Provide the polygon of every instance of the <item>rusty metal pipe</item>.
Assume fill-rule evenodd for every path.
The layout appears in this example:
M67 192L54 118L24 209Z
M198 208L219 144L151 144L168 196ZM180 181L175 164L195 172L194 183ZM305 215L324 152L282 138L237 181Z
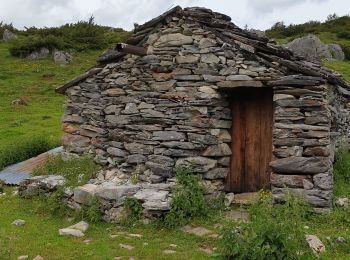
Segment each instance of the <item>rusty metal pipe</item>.
M116 50L120 51L119 52L136 55L139 56L146 56L147 54L147 49L143 47L139 46L136 46L128 44L122 43L118 43L116 46Z

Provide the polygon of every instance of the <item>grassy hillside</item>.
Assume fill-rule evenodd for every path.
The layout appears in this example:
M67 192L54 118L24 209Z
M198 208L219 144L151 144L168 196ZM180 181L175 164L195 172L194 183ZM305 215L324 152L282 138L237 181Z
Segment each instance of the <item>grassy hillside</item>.
M31 61L10 56L9 51L9 44L4 43L0 43L0 127L0 142L2 146L15 142L20 139L25 139L33 135L44 135L50 137L54 142L58 142L61 134L60 119L63 111L64 97L54 92L55 88L83 72L93 65L97 56L99 55L101 51L92 51L74 54L74 60L72 64L65 66L59 66L54 63L52 58L38 61ZM27 105L23 105L16 107L11 104L14 100L21 98L27 100Z
M283 22L278 22L268 30L266 32L267 37L275 39L278 43L283 44L291 41L297 38L310 34L317 35L323 43L329 44L334 43L339 44L342 48L346 56L346 61L324 61L324 65L342 74L345 79L350 82L350 16L337 17L336 15L330 15L326 22L311 21L303 24L285 26Z

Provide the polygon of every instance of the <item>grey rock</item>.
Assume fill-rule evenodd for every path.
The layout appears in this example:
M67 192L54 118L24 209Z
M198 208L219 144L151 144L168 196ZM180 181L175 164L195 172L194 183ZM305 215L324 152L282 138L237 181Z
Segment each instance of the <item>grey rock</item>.
M274 186L282 188L284 187L297 188L303 188L304 186L304 180L311 180L311 176L305 175L291 175L275 174L271 174L270 181L270 183Z
M337 243L342 244L346 244L347 242L347 240L343 237L337 237L336 240Z
M237 80L233 81L223 81L218 83L218 86L221 88L229 88L246 87L263 87L263 85L261 81L251 80L250 81L246 80L242 81Z
M16 219L18 220L14 220L11 224L17 226L22 226L26 224L26 221L21 219Z
M138 111L137 107L135 103L127 103L124 110L121 111L122 114L135 114L139 113L139 109Z
M131 154L133 155L129 155L127 159L127 162L131 164L138 164L146 162L147 158L143 155L141 154Z
M135 193L133 197L139 200L144 201L166 201L167 197L168 197L169 191L160 190L150 189L142 189Z
M102 184L96 189L96 195L103 199L108 200L116 201L117 203L122 201L123 198L127 196L131 196L137 192L140 188L140 186L136 185L118 185L114 183L111 183L107 182Z
M335 45L330 46L322 43L318 37L314 35L308 35L302 38L298 38L289 43L285 45L286 47L299 55L304 57L309 60L319 62L323 59L342 58L344 57L340 47ZM334 52L334 58L333 54Z
M68 229L74 229L78 230L82 232L86 232L89 226L89 224L85 221L81 221L73 225L68 227Z
M201 57L201 62L206 63L212 64L212 63L216 64L220 62L220 59L215 55L211 53L207 53L209 54L202 54Z
M329 159L324 157L287 157L289 158L278 159L271 162L270 165L273 171L277 173L288 174L315 174L327 172L331 167Z
M58 186L62 186L66 183L66 179L62 176L58 175L49 175L40 181L40 184L45 187L52 190L53 189L57 188Z
M176 148L190 150L201 148L201 145L197 145L191 142L172 141L171 141L169 142L165 142L161 143L162 148L163 147L172 148Z
M192 133L188 133L188 140L193 143L196 143L204 145L211 145L218 144L218 139L216 136L210 135L204 135Z
M174 166L175 162L173 158L167 156L159 155L150 155L148 158L149 161L152 162L166 166L171 167L169 166Z
M67 236L82 237L84 236L84 233L81 231L76 229L66 228L62 228L64 229L59 229L59 235L63 236Z
M187 64L185 63L193 64L197 63L199 61L199 57L197 56L191 55L187 55L185 56L176 56L175 58L177 63L182 64Z
M85 184L85 185L75 188L73 192L74 192L73 199L74 201L79 203L82 204L89 205L92 197L95 195L97 189L97 185L91 184Z
M176 165L176 167L188 167L192 168L193 172L196 173L204 173L216 167L217 163L217 161L212 159L210 159L203 157L187 157L189 158L185 158L177 160Z
M214 169L207 171L209 172L204 173L203 177L206 179L211 179L209 180L218 179L225 179L229 172L229 169L227 168L216 168Z
M213 39L209 38L202 38L199 42L199 46L197 46L201 49L207 48L209 47L213 47L217 45L217 41Z
M198 81L202 80L202 77L198 75L175 75L172 77L176 80L185 81Z
M325 251L326 249L324 245L320 239L317 236L313 235L305 235L306 240L309 246L312 250L314 254L318 256L319 254L320 253Z
M153 162L149 161L148 160L145 164L147 168L147 169L151 170L151 171L153 174L161 176L167 178L172 177L173 173L173 168L165 165L163 164Z
M226 80L229 81L238 81L253 80L253 78L249 76L245 75L230 75L226 77Z
M41 47L39 51L34 51L27 56L26 58L31 60L46 59L48 56L50 52L49 49L43 47L42 49Z
M333 187L333 178L332 174L326 173L324 174L317 174L313 176L314 185L318 188L326 190L331 190Z
M174 80L169 80L171 81L159 82L152 82L150 86L152 90L157 91L168 91L174 87L176 81Z
M107 90L106 91L107 96L114 97L118 96L126 94L125 93L125 91L123 89L119 88L111 88Z
M204 73L203 78L206 82L217 82L222 81L226 79L224 76L220 76L212 75L205 74Z
M153 200L149 200L142 204L142 206L143 208L148 211L166 211L170 210L170 201L165 201Z
M136 142L132 143L124 143L124 148L132 154L141 154L145 155L152 154L154 149L154 147L150 145L146 145L141 143L137 143Z
M224 156L231 155L232 153L230 147L225 143L221 143L223 144L213 145L208 147L202 154L204 156Z
M109 147L108 149L107 147L107 151L110 155L118 157L127 157L128 155L128 153L124 150L117 148L113 147Z
M55 50L53 54L54 58L54 62L57 64L61 65L65 65L70 63L74 60L73 59L72 55L66 52L62 51Z
M170 46L180 46L188 44L190 44L194 41L193 40L191 36L187 36L180 33L175 33L173 34L166 34L159 37L159 38L154 44L155 47Z
M2 39L4 39L2 40L6 42L9 41L14 40L18 38L17 35L14 34L14 33L7 29L5 29L3 33Z
M336 203L337 206L344 208L348 208L349 206L349 199L344 197L342 198L337 198L335 203Z
M157 132L153 132L153 136L152 140L167 141L178 141L185 140L186 138L185 134L181 132L173 131L155 131Z
M343 61L345 58L345 54L342 49L340 45L338 44L328 44L328 48L333 59Z
M129 84L129 80L125 77L118 77L113 83L118 86L122 86L121 87Z

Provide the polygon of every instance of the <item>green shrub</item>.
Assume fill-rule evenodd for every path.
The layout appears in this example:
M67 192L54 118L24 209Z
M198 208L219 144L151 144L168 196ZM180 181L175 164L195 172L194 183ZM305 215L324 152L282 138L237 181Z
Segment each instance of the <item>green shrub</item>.
M63 160L61 156L53 156L48 159L46 163L41 167L34 170L33 175L37 176L44 175L53 175L57 174L66 177L66 186L75 187L87 183L90 179L95 177L96 174L100 168L89 156L84 156L69 160Z
M46 137L42 136L34 136L24 140L20 140L10 145L0 147L0 170L7 166L15 163L20 162L33 157L49 150L53 148L58 145L56 142L53 142Z
M12 41L12 43L10 49L10 54L13 56L21 57L25 57L27 56L34 51L37 51L41 49L39 48L47 48L52 51L54 49L63 49L68 46L67 45L64 40L60 37L55 36L51 35L45 36L36 35L32 35L32 36L25 37L21 37L16 40Z
M298 259L303 255L309 254L305 240L303 226L303 221L308 213L307 208L295 198L288 195L286 201L283 205L273 206L271 198L261 200L250 208L250 222L242 224L238 227L235 223L231 223L225 226L222 233L223 237L221 241L220 250L223 256L229 259L277 259Z
M82 208L78 211L76 212L80 218L81 220L85 220L91 223L96 223L101 221L102 219L102 205L99 198L96 196L92 196L89 198L89 202L88 205L82 205Z
M350 45L348 45L340 44L345 56L346 61L347 60L350 60Z
M205 218L209 213L210 208L209 203L205 200L205 196L206 189L200 182L199 176L193 174L192 170L189 168L178 168L176 171L176 177L177 183L173 190L173 194L171 204L171 209L166 215L164 220L164 224L168 227L172 227L181 226L196 218Z
M125 226L131 226L135 224L138 220L140 220L142 213L142 207L140 201L139 202L136 198L130 197L126 197L123 204L124 210L124 215L121 221L121 224Z
M0 35L2 38L3 33L6 29L10 30L12 32L16 32L18 31L14 28L12 23L8 24L3 22L4 21L0 21Z
M43 201L43 207L45 208L46 212L48 212L53 215L60 216L64 216L68 213L68 208L64 200L64 187L60 186L62 187L59 187L47 197L44 194L40 197Z
M350 39L350 32L346 31L340 31L342 32L338 32L337 35L338 38L349 39Z
M20 31L20 36L17 40L13 41L10 50L11 55L20 57L24 57L34 51L36 51L43 47L45 47L51 50L55 49L59 49L81 51L103 49L111 44L123 41L131 34L121 29L113 29L95 24L93 16L87 21L82 21L72 24L66 24L60 27L44 28L40 28L32 27L28 28L24 31Z

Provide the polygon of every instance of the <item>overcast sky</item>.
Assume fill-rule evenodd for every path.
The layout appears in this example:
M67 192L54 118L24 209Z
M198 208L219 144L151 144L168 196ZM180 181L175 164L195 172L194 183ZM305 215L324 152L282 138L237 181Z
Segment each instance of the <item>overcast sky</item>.
M120 27L130 31L133 27L134 22L141 24L155 17L176 5L181 5L182 7L193 6L202 6L231 16L234 23L242 28L247 24L249 28L266 29L271 27L276 21L283 21L287 24L294 23L302 23L311 20L324 21L328 14L335 13L340 16L345 15L350 13L350 0L0 0L0 20L9 23L13 23L15 27L22 28L25 26L47 27L56 26L81 20L86 20L89 16L94 15L95 21L99 24L115 27Z

